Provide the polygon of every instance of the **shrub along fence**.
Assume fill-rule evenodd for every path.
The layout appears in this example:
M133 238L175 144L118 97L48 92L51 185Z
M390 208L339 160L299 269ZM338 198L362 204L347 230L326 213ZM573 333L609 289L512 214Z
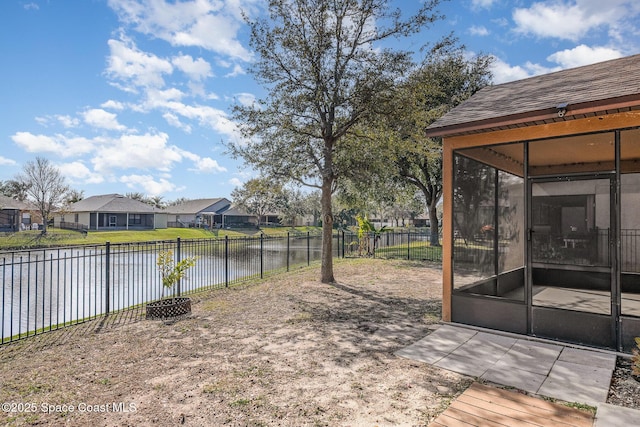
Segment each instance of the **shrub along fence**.
M4 252L0 253L0 343L5 343L96 318L122 310L141 307L147 302L159 299L162 291L162 283L156 265L158 252L171 249L178 261L184 257L197 256L196 265L187 272L187 279L181 281L173 290L175 296L186 295L200 291L226 287L278 271L288 271L293 267L310 264L321 259L321 236L309 234L288 234L279 236L262 235L255 237L215 239L199 239L96 245ZM354 234L339 232L334 234L334 257L365 256L388 257L441 261L441 249L428 247L428 235L421 233L386 233L381 236L364 236L360 239ZM366 240L371 244L369 252L362 252Z

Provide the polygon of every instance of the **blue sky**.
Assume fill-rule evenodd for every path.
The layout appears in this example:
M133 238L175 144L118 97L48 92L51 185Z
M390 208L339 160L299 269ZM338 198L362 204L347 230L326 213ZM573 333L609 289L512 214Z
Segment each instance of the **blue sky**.
M41 155L58 166L74 189L83 190L86 196L109 193L139 192L172 200L177 198L228 197L232 190L256 174L226 154L224 142L239 140L229 112L233 102L250 102L263 92L246 71L253 58L241 10L254 17L263 12L265 0L2 0L0 8L0 180L12 179L20 171L23 164ZM623 56L640 53L640 3L636 0L552 0L546 1L464 0L443 2L438 9L447 17L428 30L404 43L411 51L452 31L471 52L495 55L493 70L495 84ZM416 7L414 0L394 0L403 9Z

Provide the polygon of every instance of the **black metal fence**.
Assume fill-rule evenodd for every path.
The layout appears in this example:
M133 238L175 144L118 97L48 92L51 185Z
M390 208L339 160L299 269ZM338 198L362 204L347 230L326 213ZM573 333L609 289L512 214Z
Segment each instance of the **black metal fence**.
M233 284L261 277L276 271L286 271L295 266L307 265L321 258L322 236L306 233L242 238L202 239L112 244L17 251L0 253L0 343L5 343L79 323L122 310L139 307L162 296L162 284L156 264L158 253L164 250L172 250L177 261L192 256L197 257L196 265L187 271L187 278L179 283L168 295L183 295L205 290L227 287ZM440 249L427 247L428 235L421 233L386 233L381 236L364 236L361 240L354 234L339 232L334 235L334 255L340 257L364 255L393 258L441 260ZM375 252L362 253L365 239L375 246Z
M88 227L87 225L75 222L67 222L63 221L57 226L61 229L66 229L80 231L84 233L88 233Z
M370 233L360 237L355 233L342 233L342 241L339 242L342 252L338 254L343 257L364 256L369 256L378 258L419 260L439 262L442 260L442 248L439 246L430 246L430 231L427 229L418 231L397 231L377 233Z

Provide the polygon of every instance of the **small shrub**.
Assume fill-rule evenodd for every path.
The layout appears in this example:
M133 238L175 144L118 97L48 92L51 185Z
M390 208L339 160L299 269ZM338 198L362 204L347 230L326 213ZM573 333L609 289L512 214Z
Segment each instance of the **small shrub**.
M196 261L196 257L191 257L183 259L176 263L174 259L174 255L172 250L168 250L159 252L156 264L159 269L163 286L161 298L164 298L164 290L170 290L180 280L186 277L186 271L195 265Z

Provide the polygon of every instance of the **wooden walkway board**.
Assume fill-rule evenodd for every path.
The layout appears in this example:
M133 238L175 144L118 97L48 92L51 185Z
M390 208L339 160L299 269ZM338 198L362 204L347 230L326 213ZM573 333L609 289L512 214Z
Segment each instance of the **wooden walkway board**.
M450 405L448 409L428 426L433 427L520 427L592 427L594 422L594 416L588 413L518 393L474 383Z

